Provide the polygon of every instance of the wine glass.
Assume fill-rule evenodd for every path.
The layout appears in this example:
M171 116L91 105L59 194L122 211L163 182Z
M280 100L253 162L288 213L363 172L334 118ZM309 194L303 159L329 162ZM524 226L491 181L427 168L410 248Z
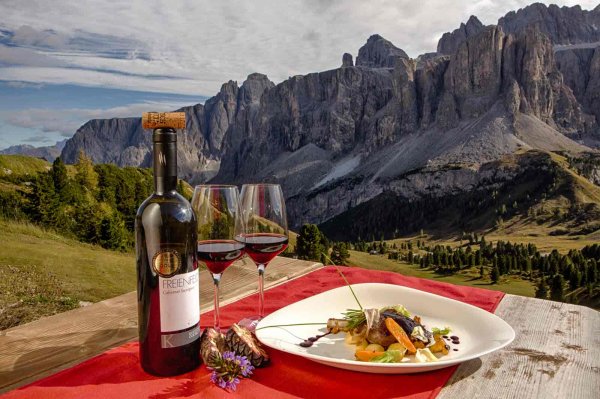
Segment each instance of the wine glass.
M256 327L257 322L264 317L264 272L269 262L276 256L285 250L288 244L288 232L285 203L281 187L277 184L246 184L242 186L240 206L243 220L246 230L239 240L245 243L246 254L254 261L257 267L259 276L258 285L259 300L258 315L241 320L240 324L252 330Z
M239 205L239 196L237 187L228 185L200 185L195 187L192 202L192 206L197 216L198 234L197 252L199 262L205 265L211 274L214 284L214 329L220 330L219 287L222 274L232 263L240 258L244 252L244 244L235 238L244 235L244 225L241 217Z

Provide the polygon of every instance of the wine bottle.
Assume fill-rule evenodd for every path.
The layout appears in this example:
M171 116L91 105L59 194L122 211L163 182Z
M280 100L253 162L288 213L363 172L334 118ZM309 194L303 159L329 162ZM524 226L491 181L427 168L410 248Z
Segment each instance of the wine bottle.
M177 133L175 129L185 127L185 113L143 113L143 128L153 128L153 161L155 192L140 205L135 221L139 337L141 366L148 373L162 376L177 375L191 370L200 365L200 340L199 276L196 251L197 235L196 217L189 202L177 192Z

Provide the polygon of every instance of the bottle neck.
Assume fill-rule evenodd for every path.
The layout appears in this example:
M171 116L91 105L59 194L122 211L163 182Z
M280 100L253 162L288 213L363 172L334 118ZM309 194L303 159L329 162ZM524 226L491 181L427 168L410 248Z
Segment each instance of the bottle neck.
M176 190L177 182L177 146L175 141L171 142L154 142L153 160L155 191L157 194L161 194Z

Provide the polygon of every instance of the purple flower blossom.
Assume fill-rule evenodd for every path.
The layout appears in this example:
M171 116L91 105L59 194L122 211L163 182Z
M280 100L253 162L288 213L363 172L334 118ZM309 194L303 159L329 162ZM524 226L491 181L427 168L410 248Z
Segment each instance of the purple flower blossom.
M218 386L226 390L235 391L240 381L239 377L249 377L254 369L246 357L237 355L233 352L227 351L222 354L217 355L207 366L208 370L212 370L210 380Z

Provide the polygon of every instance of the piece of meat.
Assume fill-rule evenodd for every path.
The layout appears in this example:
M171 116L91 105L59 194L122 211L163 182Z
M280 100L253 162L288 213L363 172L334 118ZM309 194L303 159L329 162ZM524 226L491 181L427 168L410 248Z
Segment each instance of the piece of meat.
M387 347L393 343L398 342L389 332L385 324L385 318L381 317L376 321L374 322L373 326L367 335L367 340L371 343L379 344L384 347Z

